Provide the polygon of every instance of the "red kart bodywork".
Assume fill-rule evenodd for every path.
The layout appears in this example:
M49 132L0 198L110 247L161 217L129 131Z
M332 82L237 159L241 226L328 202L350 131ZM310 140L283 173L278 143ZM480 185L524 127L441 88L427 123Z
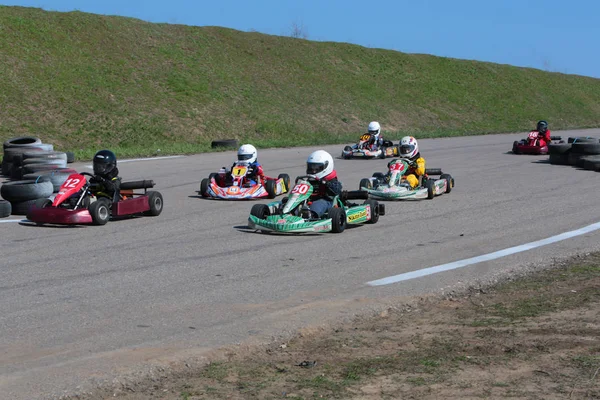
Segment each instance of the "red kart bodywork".
M547 139L539 135L537 131L533 131L529 133L528 138L520 141L515 141L513 144L512 152L516 154L525 154L540 155L544 155L548 154L548 144ZM552 136L550 140L555 140L560 141L562 137L558 136Z
M92 216L87 207L74 208L68 208L61 206L67 199L76 194L86 186L87 182L86 178L80 174L72 174L64 183L50 205L40 208L34 205L28 212L27 217L30 221L40 224L90 224L94 223ZM121 191L121 198L117 201L112 203L110 215L117 217L142 213L150 211L150 205L149 196L145 194L140 194L133 197L134 193L130 190L125 189ZM155 186L152 181L141 181L143 188ZM121 186L127 186L126 183Z

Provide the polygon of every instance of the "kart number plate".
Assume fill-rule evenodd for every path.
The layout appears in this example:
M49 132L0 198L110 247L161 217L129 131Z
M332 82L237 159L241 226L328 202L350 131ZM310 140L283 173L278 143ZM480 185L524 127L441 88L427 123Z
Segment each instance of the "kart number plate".
M392 171L396 171L400 172L404 170L405 168L405 163L401 162L400 162L392 164L389 168L391 172Z
M538 132L534 131L533 131L531 132L530 132L528 136L530 140L531 139L537 139L538 135Z
M302 195L307 193L310 187L310 185L302 183L303 184L299 184L295 185L291 193L294 194L300 194Z
M237 177L242 177L246 175L247 171L247 167L245 166L235 166L232 171L232 176Z

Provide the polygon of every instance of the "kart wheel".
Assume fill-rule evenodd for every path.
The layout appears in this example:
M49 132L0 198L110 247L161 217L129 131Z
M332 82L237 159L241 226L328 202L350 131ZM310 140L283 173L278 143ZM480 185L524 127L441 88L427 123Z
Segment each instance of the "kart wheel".
M381 153L379 157L381 159L385 159L386 157L386 149L387 148L383 147L379 150L381 150Z
M447 186L445 194L446 193L450 193L452 189L454 186L454 180L451 176L450 174L442 174L440 177L440 179L445 179L447 182Z
M38 198L40 199L36 199L34 204L36 208L38 208L40 209L48 207L52 205L52 201L50 199L46 198Z
M435 180L431 179L428 179L426 182L427 194L427 198L429 199L433 199L435 196Z
M280 174L278 177L278 179L283 179L285 189L282 193L288 192L290 188L290 178L288 174Z
M209 181L213 178L217 179L218 175L218 173L214 172L213 172L209 174L208 179Z
M96 225L105 225L110 218L110 201L105 198L101 198L89 205L88 210L92 218L93 223Z
M363 187L368 189L372 189L373 187L371 180L367 178L364 178L360 180L359 186L359 190L361 190Z
M147 193L150 210L144 213L145 215L156 216L160 215L162 211L163 207L163 198L161 193L156 191L148 191Z
M251 210L250 214L254 216L259 219L263 219L264 220L269 214L270 216L270 211L268 206L264 204L255 204L251 209Z
M341 208L333 207L329 210L328 215L332 220L332 233L342 233L346 226L346 215L345 211Z
M277 196L276 187L276 182L273 180L267 180L265 186L265 188L268 194L268 198L272 199L276 197Z
M365 201L364 204L368 204L370 207L371 215L371 219L366 223L374 224L378 222L379 216L379 205L378 201L370 199Z
M512 152L515 154L519 154L518 145L519 142L518 141L514 141L513 143Z
M206 197L208 197L208 189L210 180L208 178L204 178L201 182L200 187L200 192L201 196Z

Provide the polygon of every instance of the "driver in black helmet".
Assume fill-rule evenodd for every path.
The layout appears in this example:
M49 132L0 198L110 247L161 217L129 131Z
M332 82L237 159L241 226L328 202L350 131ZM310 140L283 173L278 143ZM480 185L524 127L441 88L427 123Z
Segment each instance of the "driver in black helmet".
M92 193L97 196L105 196L115 200L118 195L120 187L120 179L118 176L117 160L115 154L109 150L100 150L94 155L93 162L93 168L94 176L90 179L90 183L94 184L91 188Z

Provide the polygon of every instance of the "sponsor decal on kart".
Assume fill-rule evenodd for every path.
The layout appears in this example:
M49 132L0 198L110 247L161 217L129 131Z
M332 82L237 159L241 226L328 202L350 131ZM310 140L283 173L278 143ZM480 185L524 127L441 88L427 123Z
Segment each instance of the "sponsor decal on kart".
M366 217L367 217L367 211L366 209L356 213L348 215L347 220L348 218L348 222L353 222L361 218Z

